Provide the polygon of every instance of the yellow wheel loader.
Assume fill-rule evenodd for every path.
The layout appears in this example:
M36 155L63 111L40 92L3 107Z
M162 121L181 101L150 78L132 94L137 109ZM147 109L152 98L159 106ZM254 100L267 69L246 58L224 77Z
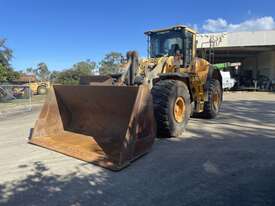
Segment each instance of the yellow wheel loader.
M33 94L42 95L48 94L47 93L47 92L50 88L50 82L46 81L42 82L34 82L28 83L25 85L29 86L32 91Z
M133 51L127 53L127 60L122 67L122 73L108 76L96 76L84 77L80 80L82 85L74 86L56 85L51 89L30 137L30 143L34 144L89 162L114 170L121 169L137 158L149 151L152 146L155 137L165 138L182 136L191 115L206 118L213 118L218 114L222 101L222 78L220 72L203 59L196 57L196 32L186 26L178 25L173 27L159 30L152 30L145 33L148 37L148 51L149 57L139 61L137 53Z

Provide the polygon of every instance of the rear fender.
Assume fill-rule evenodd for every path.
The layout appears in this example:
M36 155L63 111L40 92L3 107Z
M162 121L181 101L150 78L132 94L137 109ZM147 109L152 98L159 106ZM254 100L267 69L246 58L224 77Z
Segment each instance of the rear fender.
M191 102L193 102L193 98L194 96L192 92L190 80L190 78L189 74L183 73L164 73L159 75L159 78L154 79L153 84L154 84L159 81L162 80L172 79L173 80L178 80L184 82L187 86L189 91L190 97Z

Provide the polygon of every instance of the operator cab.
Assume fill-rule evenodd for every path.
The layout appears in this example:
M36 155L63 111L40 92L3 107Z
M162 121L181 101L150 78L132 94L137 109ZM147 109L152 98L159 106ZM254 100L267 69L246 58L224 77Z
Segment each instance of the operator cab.
M195 43L196 39L195 38L196 32L183 25L174 26L174 27L158 30L153 30L145 32L148 37L148 53L150 58L156 58L168 56L174 56L181 60L181 66L185 67L185 68L189 66L192 62L195 55Z

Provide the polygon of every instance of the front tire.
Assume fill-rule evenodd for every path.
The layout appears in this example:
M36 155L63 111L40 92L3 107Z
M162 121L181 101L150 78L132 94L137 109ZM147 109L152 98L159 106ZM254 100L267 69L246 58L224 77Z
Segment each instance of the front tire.
M175 80L162 80L157 82L152 89L152 93L154 106L154 110L155 116L157 123L157 133L159 138L164 138L177 137L181 135L185 130L190 117L191 109L190 96L188 88L184 82Z
M44 86L39 86L37 89L37 94L40 95L45 95L47 92L47 88Z

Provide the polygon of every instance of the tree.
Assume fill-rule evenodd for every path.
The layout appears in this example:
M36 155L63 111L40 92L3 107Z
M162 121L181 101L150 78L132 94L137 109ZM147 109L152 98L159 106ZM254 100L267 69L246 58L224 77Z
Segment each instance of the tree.
M94 74L96 67L96 63L88 59L89 60L83 61L82 61L73 65L73 70L77 71L80 75L89 75Z
M67 69L63 71L58 73L57 75L56 82L61 84L70 85L75 85L79 83L80 76L79 76L75 70L71 69Z
M42 62L37 65L37 69L35 69L35 73L38 79L44 81L50 80L49 79L50 71L48 69L47 65L44 63Z
M84 61L82 61L75 64L74 64L72 68L59 72L55 71L51 73L50 77L51 81L55 82L56 83L71 85L79 84L80 77L94 74L94 73L96 69L96 63L92 61L88 60Z
M117 73L119 73L121 68L121 62L123 58L122 54L118 52L111 52L107 54L106 54L103 60L99 63L100 67L99 68L99 73L102 75Z
M58 77L60 72L58 71L52 71L49 77L49 80L53 83L58 83Z
M29 73L34 74L35 72L35 70L31 67L27 68L26 67L26 72Z
M11 68L10 63L9 63L12 57L12 50L7 47L6 44L6 39L0 39L0 81L12 81L19 78L19 73L13 70L13 68Z
M6 39L0 39L0 63L4 66L8 67L9 65L9 61L11 60L12 56L12 50L7 47L6 44Z
M0 82L5 81L6 81L7 75L7 70L5 66L0 63Z
M0 64L0 82L9 81L13 81L19 78L20 74L12 69L12 68L5 66L1 63Z

